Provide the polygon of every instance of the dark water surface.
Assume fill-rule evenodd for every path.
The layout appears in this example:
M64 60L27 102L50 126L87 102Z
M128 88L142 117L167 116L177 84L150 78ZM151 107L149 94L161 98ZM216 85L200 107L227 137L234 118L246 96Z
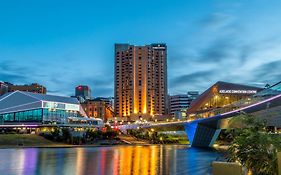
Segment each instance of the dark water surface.
M178 174L201 175L207 175L210 171L210 163L220 155L215 151L192 148L186 146L168 145L166 146L126 146L104 147L70 148L38 148L16 149L0 149L0 174L7 175L80 175L127 175L132 174L136 175L159 174Z

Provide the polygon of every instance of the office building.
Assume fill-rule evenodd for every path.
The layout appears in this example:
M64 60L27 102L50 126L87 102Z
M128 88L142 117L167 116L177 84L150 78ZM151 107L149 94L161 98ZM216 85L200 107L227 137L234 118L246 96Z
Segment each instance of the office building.
M162 115L167 113L167 48L166 44L154 44L143 46L137 46L126 44L115 44L115 98L115 107L114 107L117 117L126 118L129 120L136 120L141 117L150 118L156 115Z
M186 116L186 112L190 105L192 101L196 99L199 95L199 92L197 91L190 91L185 94L175 95L169 96L169 113L173 116L178 119L180 119Z
M174 95L170 96L170 113L171 115L175 115L175 112L185 110L188 108L188 95L186 94L182 94L180 95Z
M75 98L76 96L78 100L82 103L87 100L91 99L91 90L89 86L81 85L80 85L76 87L75 90Z

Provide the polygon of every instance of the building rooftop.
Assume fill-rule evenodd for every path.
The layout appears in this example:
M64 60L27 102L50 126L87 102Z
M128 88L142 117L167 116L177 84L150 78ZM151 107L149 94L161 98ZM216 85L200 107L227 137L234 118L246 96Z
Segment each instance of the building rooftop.
M3 100L6 96L10 96L12 94L20 93L25 95L31 97L40 101L52 101L65 103L78 104L79 104L78 100L75 98L71 97L59 96L53 95L41 94L29 92L21 91L14 91L16 92L11 92L7 93L4 95L0 97L0 103L2 98Z
M79 105L79 103L77 99L76 98L66 97L51 95L40 94L28 92L20 91L17 91L13 92L7 93L0 97L0 113L8 112L13 111L17 111L30 109L41 108L42 106L42 101L47 101L65 103Z

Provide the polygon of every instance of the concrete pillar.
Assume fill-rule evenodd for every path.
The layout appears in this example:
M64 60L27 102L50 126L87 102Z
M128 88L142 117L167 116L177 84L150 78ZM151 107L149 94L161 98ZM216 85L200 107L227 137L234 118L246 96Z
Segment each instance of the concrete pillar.
M243 168L240 164L232 162L218 162L214 161L212 164L212 171L213 175L246 175L246 169L243 169Z
M187 134L191 146L198 147L212 147L214 143L218 137L221 130L213 126L210 126L198 123L189 123L184 125L185 129L185 131Z

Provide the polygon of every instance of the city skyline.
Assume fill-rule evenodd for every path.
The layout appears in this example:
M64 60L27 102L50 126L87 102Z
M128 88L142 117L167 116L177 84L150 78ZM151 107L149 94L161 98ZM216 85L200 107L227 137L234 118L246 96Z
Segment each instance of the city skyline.
M32 1L26 8L22 8L22 1L15 4L8 2L1 2L0 11L0 18L2 22L0 26L0 80L7 81L16 84L28 84L36 82L47 87L48 93L60 95L73 95L76 86L82 84L88 85L92 88L93 96L113 96L114 88L114 43L126 43L138 45L160 42L166 43L168 47L168 90L170 94L179 94L194 90L204 91L208 87L218 81L224 81L248 84L263 87L266 83L275 84L281 75L279 71L281 67L281 39L279 35L281 28L279 21L281 14L279 7L281 2L274 0L269 3L259 0L246 3L242 1L231 1L219 3L202 1L191 2L181 1L172 2L152 1L145 1L139 4L137 9L128 1L123 0L117 3L94 2L86 1L82 3L71 1L58 3L54 1L42 2Z

